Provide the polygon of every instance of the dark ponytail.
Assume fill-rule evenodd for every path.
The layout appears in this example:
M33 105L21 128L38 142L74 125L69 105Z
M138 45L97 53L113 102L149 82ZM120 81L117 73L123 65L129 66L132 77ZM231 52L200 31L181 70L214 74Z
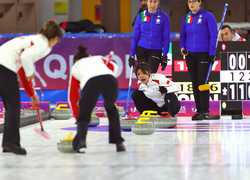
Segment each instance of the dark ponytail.
M74 59L74 63L82 58L90 56L89 55L87 52L87 48L81 45L78 47L78 52L75 54Z
M134 71L137 77L137 74L140 69L144 74L148 74L149 76L151 73L151 69L149 64L144 62L137 64Z
M60 38L62 38L63 34L63 32L59 25L54 21L50 20L51 21L46 22L42 29L40 30L40 34L44 35L48 40L50 40L57 37Z

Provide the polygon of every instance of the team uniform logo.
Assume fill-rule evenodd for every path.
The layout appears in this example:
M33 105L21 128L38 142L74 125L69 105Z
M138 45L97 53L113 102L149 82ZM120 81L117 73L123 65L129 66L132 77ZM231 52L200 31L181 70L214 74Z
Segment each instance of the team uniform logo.
M201 24L203 20L203 16L201 15L200 14L197 24Z
M186 18L186 23L188 24L192 24L193 20L193 17L190 15L189 14Z
M160 15L158 15L156 20L156 24L161 24L161 22Z
M141 18L142 22L150 22L150 16L146 15L146 11L143 11L141 14Z

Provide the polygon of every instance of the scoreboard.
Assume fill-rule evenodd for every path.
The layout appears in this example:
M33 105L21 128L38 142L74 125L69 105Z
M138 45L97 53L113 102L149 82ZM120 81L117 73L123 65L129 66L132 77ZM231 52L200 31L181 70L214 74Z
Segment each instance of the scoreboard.
M216 60L212 68L212 73L210 77L210 111L216 111L216 113L212 112L212 114L231 115L237 115L242 114L242 112L246 115L250 115L250 48L250 44L246 42L230 42L228 43L219 43L217 50ZM180 53L180 49L178 43L173 43L173 48L172 79L181 86L181 91L177 94L180 101L194 101L192 85L186 62L183 58ZM212 107L217 103L216 107ZM213 108L217 108L216 110Z
M219 49L220 47L221 65L220 79L221 85L221 115L238 115L245 114L249 115L249 109L248 105L250 100L250 43L234 42L230 42L232 43L220 44Z

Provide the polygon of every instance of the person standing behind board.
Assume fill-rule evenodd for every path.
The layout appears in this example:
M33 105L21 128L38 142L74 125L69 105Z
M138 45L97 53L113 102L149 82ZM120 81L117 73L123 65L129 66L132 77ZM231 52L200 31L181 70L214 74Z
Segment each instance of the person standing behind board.
M231 42L229 41L238 42L245 42L246 40L246 39L242 37L233 29L232 28L232 27L228 25L223 25L225 26L222 26L221 30L219 34L220 34L220 40L224 42Z

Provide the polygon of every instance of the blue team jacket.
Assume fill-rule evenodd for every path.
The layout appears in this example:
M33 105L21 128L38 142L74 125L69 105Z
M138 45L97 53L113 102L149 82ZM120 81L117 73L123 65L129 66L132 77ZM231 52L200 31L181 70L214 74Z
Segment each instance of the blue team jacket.
M190 11L183 20L182 23L181 31L180 36L180 46L190 52L208 52L210 56L214 56L216 53L216 44L218 31L217 30L217 23L215 18L213 14L208 11L201 9L198 13L194 14L193 15Z
M170 37L170 27L169 16L159 9L158 9L156 13L152 14L147 11L147 10L143 11L139 14L138 14L135 22L132 41L130 53L132 56L136 54L136 47L139 46L148 49L158 50L162 50L163 54L167 55L169 49Z

